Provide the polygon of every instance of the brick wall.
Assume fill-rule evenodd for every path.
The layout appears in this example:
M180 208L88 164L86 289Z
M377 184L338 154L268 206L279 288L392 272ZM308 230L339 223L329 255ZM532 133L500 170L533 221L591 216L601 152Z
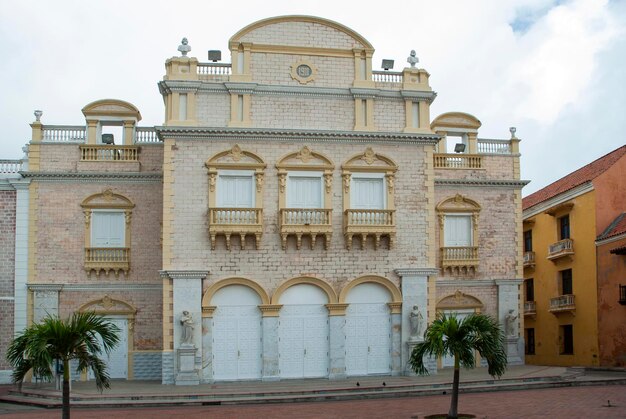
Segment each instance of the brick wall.
M9 366L6 360L6 350L13 337L14 331L14 302L12 299L14 295L15 251L15 233L16 201L16 191L6 190L0 190L0 370L9 368Z

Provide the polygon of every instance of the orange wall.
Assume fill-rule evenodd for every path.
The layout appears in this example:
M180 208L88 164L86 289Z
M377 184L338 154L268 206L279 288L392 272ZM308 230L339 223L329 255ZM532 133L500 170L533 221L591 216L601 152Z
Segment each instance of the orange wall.
M619 304L619 285L626 285L626 255L620 255L610 254L610 249L626 246L626 237L620 240L598 246L597 251L598 275L598 310L600 363L604 366L615 366L626 367L626 306Z
M606 171L595 179L593 181L594 188L596 192L596 236L600 235L617 216L626 210L626 155L625 155Z

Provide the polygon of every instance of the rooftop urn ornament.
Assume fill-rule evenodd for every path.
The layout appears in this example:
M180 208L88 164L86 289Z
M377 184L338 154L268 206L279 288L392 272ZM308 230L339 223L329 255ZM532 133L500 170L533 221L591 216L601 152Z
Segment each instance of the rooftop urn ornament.
M511 138L513 139L516 138L516 127L510 127L509 130L511 134Z
M413 69L415 66L419 61L419 60L416 56L416 52L415 50L411 50L410 55L407 59L407 61Z
M191 51L191 47L192 46L188 45L188 40L185 36L183 39L182 37L181 45L178 46L178 50L181 54L183 56L187 56L187 53Z
M36 110L34 111L34 115L36 118L36 122L40 122L40 119L43 113L41 110Z

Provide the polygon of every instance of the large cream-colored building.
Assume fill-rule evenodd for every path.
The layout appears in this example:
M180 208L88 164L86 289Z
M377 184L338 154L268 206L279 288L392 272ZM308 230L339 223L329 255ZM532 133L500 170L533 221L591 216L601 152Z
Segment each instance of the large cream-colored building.
M158 85L166 107L163 126L140 127L141 112L126 101L105 99L84 106L85 126L48 125L37 115L26 157L6 170L19 179L0 184L0 195L14 205L14 267L1 281L13 284L0 304L12 304L15 332L51 313L66 316L77 310L96 310L122 328L122 343L108 360L112 378L161 379L163 383L190 384L223 380L275 379L408 373L407 360L410 350L437 312L487 313L501 320L507 331L507 349L511 363L523 362L523 319L520 292L522 277L522 221L518 139L479 139L480 120L468 114L453 111L431 119L429 108L436 96L429 84L429 72L411 65L398 72L373 70L373 46L361 35L336 22L308 16L286 16L257 21L233 34L228 46L231 63L198 62L184 41L180 55L166 60L164 79ZM449 359L429 360L430 370L451 366Z

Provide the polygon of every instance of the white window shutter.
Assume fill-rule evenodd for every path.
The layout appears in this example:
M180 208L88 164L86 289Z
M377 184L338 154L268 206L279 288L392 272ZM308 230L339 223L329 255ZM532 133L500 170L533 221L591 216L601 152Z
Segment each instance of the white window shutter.
M356 209L385 209L384 196L384 178L353 178L351 188L351 208Z
M444 246L449 247L465 247L472 246L472 220L470 215L453 215L445 214L444 235Z
M217 207L243 208L250 208L254 207L254 178L252 174L231 174L227 173L220 173L217 188Z
M287 201L287 206L290 208L322 208L322 180L321 176L289 176L288 180Z
M125 216L124 212L118 212L108 211L104 212L94 211L91 218L91 247L98 247L106 248L117 247L124 247L125 243Z

